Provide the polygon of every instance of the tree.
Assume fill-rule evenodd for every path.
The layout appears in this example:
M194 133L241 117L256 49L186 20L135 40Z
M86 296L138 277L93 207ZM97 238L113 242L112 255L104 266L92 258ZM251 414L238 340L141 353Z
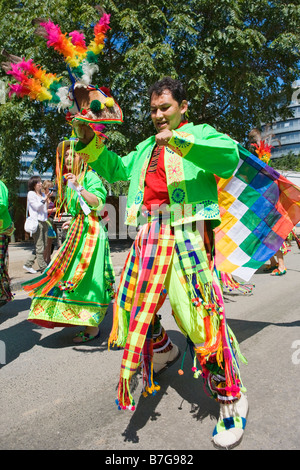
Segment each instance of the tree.
M196 122L206 122L243 143L250 129L259 126L261 122L271 122L279 112L283 119L289 115L288 105L292 94L292 83L299 77L300 9L298 1L276 0L188 0L184 2L177 0L104 0L100 3L111 16L111 26L94 84L109 86L124 112L124 125L107 128L105 132L109 137L108 146L121 154L126 154L140 141L154 132L148 110L149 103L147 90L151 83L165 75L181 79L187 89L190 102L190 120ZM57 53L46 49L44 39L34 36L34 27L31 22L34 17L49 17L66 32L82 28L88 37L92 32L88 25L98 20L98 16L93 7L96 3L91 1L49 0L41 3L37 0L16 1L3 0L0 9L1 19L0 42L10 53L31 58L51 72L66 74L65 66ZM0 171L7 181L12 181L18 173L18 164L21 152L29 150L36 144L30 132L32 128L36 132L39 145L36 163L40 169L53 166L56 146L59 139L70 134L70 130L62 115L54 111L46 112L39 103L13 101L0 106ZM0 79L8 81L8 77L1 73ZM279 101L284 104L279 111L277 106Z
M280 157L271 159L270 164L273 168L280 170L287 170L300 171L300 155L297 155L290 151L287 154Z

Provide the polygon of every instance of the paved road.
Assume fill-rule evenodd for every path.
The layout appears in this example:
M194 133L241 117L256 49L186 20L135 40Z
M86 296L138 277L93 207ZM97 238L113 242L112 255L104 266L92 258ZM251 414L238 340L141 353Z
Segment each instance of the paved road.
M107 350L107 342L112 320L111 307L102 325L100 339L85 345L74 345L71 338L79 328L43 329L26 321L31 301L26 294L17 289L15 300L0 309L0 359L6 362L1 369L1 392L0 449L99 450L111 451L126 450L130 452L144 450L213 450L210 439L218 414L218 407L203 391L201 379L197 380L192 377L190 356L186 356L184 377L177 374L180 362L172 367L159 378L161 389L154 397L141 397L141 376L135 376L133 393L137 404L136 412L118 411L115 402L122 350ZM248 365L241 365L242 377L248 392L250 410L245 436L237 450L252 450L299 449L300 427L299 395L300 385L300 252L294 244L291 252L286 258L288 273L282 277L273 277L259 271L252 279L256 286L252 296L226 295L227 320L240 342L241 350L248 360ZM183 352L186 343L171 318L168 300L162 310L163 324ZM113 260L117 266L126 254L121 249Z

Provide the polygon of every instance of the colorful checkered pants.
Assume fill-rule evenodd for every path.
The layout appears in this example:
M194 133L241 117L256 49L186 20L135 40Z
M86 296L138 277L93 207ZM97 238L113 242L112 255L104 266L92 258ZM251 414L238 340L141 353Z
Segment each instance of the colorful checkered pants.
M124 407L132 406L132 398L129 391L129 379L146 358L151 361L153 351L159 349L158 344L152 345L153 331L161 331L155 340L167 346L168 340L166 333L158 325L159 320L156 315L166 296L163 292L167 292L176 323L182 332L194 346L196 356L202 366L201 373L211 394L218 401L229 403L239 398L239 379L234 370L236 363L232 360L233 356L224 315L223 300L217 274L211 273L203 242L199 234L193 235L191 231L181 232L175 236L171 227L156 223L150 223L140 231L128 256L121 278L117 296L113 327L110 342L125 347L121 368L121 378L119 386L119 404ZM203 299L195 305L194 299L191 298L191 291L203 294ZM151 368L148 364L146 374L150 390L152 392Z

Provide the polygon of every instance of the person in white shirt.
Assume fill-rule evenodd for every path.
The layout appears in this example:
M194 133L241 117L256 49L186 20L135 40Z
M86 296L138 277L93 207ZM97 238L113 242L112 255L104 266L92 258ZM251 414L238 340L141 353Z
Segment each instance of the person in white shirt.
M38 176L32 176L28 181L27 208L30 216L38 220L38 228L36 232L32 234L34 244L34 248L31 254L25 263L23 267L28 273L34 274L37 272L33 267L35 261L37 261L39 268L42 272L47 268L47 264L44 258L44 253L47 242L47 238L48 226L47 222L48 214L47 208L48 204L48 200L52 193L48 193L47 196L42 192L42 179Z

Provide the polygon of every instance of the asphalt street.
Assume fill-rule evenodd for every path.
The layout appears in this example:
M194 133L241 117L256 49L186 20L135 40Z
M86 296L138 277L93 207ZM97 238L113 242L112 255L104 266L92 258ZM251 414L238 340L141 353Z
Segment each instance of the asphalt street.
M142 397L141 375L134 376L132 391L136 402L136 412L119 411L115 403L122 354L122 350L108 350L107 341L112 321L112 306L101 326L101 338L84 345L75 345L71 339L80 328L57 328L53 330L38 327L27 321L31 298L20 289L20 282L24 275L22 269L17 267L16 256L23 262L24 252L10 249L10 265L15 267L13 279L14 301L0 308L0 343L1 391L0 450L101 450L106 452L129 451L151 450L180 451L215 450L211 442L211 435L218 416L218 406L204 392L201 379L193 379L191 358L187 353L184 365L184 375L180 376L177 371L181 366L181 359L159 377L160 391L154 396ZM299 450L300 434L300 409L299 405L300 375L300 251L293 241L292 250L285 258L288 273L281 277L272 277L261 269L252 278L255 288L252 295L227 294L225 298L228 323L238 339L242 352L248 360L248 365L241 364L242 379L247 390L250 409L244 439L235 450ZM171 338L184 353L185 340L175 324L167 299L161 311L163 323ZM127 247L113 251L113 261L118 273L127 253Z

